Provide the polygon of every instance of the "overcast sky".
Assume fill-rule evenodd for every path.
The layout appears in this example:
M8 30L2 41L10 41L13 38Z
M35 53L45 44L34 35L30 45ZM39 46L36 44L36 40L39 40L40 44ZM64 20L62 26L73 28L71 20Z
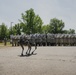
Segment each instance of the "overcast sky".
M14 22L13 24L14 26L14 24L19 22L18 19L21 19L21 13L23 13L27 10L31 8L33 8L36 15L38 14L41 18L43 20L44 24L49 24L50 20L50 19L55 18L59 18L57 19L63 20L63 21L65 24L65 29L69 29L71 28L76 30L76 0L0 0L0 24L2 24L2 22L3 22L9 26L10 26L11 21L12 22Z

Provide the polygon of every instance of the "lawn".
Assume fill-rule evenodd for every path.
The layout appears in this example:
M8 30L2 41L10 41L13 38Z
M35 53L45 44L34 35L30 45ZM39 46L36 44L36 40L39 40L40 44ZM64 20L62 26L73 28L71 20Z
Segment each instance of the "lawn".
M7 42L6 46L11 46L10 42ZM2 43L0 43L0 46L4 46L4 42Z

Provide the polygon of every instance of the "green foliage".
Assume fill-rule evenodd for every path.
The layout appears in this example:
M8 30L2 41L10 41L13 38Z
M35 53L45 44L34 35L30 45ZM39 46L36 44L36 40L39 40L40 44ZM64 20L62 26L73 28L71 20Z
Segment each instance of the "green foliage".
M38 33L54 33L55 34L60 33L71 34L75 34L75 30L74 29L64 30L63 29L65 25L63 21L56 18L51 19L49 24L47 25L43 25L43 22L39 15L36 15L34 11L35 10L31 8L31 9L28 10L21 14L21 20L19 20L20 23L14 25L16 26L12 26L12 21L11 23L11 27L8 29L6 25L3 23L0 25L0 39L3 40L6 35L7 38L11 37L9 36L13 34L14 35L20 34L19 35L22 33L29 34L33 33L31 34Z
M20 19L20 24L22 28L22 31L27 34L34 33L38 33L36 32L41 33L42 31L42 25L43 23L40 17L38 16L40 15L35 15L35 13L33 9L32 8L26 11L24 12L26 13L22 13L22 22Z
M33 27L34 31L32 32L37 33L42 33L42 25L43 23L40 17L38 16L40 15L36 15L34 19L34 23Z
M3 40L6 36L7 38L7 25L6 27L4 23L3 22L1 26L0 24L0 39Z
M27 28L26 25L26 23L25 25L22 21L20 24L21 29L20 27L21 32L27 33L26 32Z
M68 30L63 30L64 35L65 34L68 34Z
M9 35L14 35L14 31L12 25L9 29Z
M46 25L42 26L42 32L45 33L49 33L50 31L50 26L49 25Z
M68 33L71 34L75 34L75 30L73 29L69 29Z
M18 24L14 24L16 25L11 27L9 29L9 35L21 35L21 26L18 22Z
M62 20L59 20L55 18L54 18L50 20L50 32L55 34L58 33L63 33L64 23Z
M15 34L17 35L21 35L21 27L19 23L17 24L15 24L15 26L13 28Z
M67 34L75 34L75 30L74 29L70 29L68 30L64 30L64 33Z

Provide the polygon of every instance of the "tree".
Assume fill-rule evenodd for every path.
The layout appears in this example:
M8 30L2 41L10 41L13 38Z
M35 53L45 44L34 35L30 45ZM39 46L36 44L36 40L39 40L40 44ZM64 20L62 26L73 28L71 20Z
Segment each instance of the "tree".
M64 33L67 34L75 34L75 30L74 29L70 29L68 30L64 30Z
M20 27L21 33L23 32L24 33L28 32L27 31L26 23L25 25L22 21L20 24L21 29Z
M0 24L0 39L3 40L6 36L7 38L7 27L3 22L1 26Z
M49 33L50 31L50 26L49 25L46 25L42 26L42 32L45 33Z
M25 31L23 32L27 34L34 33L41 32L41 28L43 23L40 17L38 16L40 15L35 15L35 13L33 9L32 8L30 9L26 11L25 10L25 15L23 12L22 15L22 20L23 21L19 20L21 25L23 28L22 27L23 30L21 31Z
M68 34L68 30L63 30L64 35L65 34Z
M55 34L58 33L63 33L64 23L63 21L55 18L54 18L50 20L50 25L49 23L50 27L50 32Z
M73 29L69 29L68 32L70 34L75 34L75 30Z
M21 35L21 27L19 23L17 24L15 24L15 26L13 28L14 31L13 32L17 35Z
M38 16L40 15L36 15L34 19L33 32L34 33L42 33L42 23L43 25L42 19Z
M9 35L14 35L14 33L13 26L9 27Z

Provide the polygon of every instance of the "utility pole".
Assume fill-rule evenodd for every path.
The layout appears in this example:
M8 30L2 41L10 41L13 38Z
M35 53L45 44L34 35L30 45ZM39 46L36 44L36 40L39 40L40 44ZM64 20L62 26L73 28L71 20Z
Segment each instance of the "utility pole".
M12 23L14 22L11 22L11 34L13 34L12 31Z

